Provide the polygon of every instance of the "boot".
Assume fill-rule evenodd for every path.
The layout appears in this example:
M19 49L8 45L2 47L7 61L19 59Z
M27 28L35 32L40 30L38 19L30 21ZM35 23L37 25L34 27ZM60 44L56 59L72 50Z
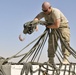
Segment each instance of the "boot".
M54 64L54 58L50 57L48 62L51 64Z
M56 69L56 65L54 61L54 58L50 57L48 61L51 66L55 69Z
M68 56L66 55L65 55L62 61L63 64L70 64L68 60Z

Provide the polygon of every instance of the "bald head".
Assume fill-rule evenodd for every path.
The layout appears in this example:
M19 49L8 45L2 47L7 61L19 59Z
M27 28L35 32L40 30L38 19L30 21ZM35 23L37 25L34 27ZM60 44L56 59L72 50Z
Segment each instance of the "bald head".
M51 6L49 2L44 2L42 5L42 9L47 9Z

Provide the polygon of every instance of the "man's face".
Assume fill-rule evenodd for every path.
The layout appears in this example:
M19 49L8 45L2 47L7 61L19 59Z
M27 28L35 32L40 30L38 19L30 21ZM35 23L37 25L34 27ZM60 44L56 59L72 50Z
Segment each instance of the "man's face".
M42 10L45 14L49 14L51 11L51 7L47 7L49 8L42 8Z

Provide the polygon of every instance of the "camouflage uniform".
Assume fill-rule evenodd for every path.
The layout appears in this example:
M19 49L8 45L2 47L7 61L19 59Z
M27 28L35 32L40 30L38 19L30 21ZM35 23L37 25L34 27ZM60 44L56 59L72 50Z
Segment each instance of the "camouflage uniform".
M40 19L44 18L46 22L54 24L56 19L59 19L60 17L60 27L58 28L62 34L63 38L64 40L65 38L65 42L69 43L70 41L70 30L68 26L68 20L67 19L59 9L55 8L52 7L52 12L49 14L48 15L43 12L41 12L35 17L39 19ZM53 49L53 44L52 39L53 31L51 28L51 32L49 36L48 43L48 57L50 58L54 58L57 47L57 45L56 40L54 44L55 44L55 52ZM65 55L69 56L70 54L66 48L64 46L60 40L61 43L62 53ZM55 36L56 39L58 40L59 37Z

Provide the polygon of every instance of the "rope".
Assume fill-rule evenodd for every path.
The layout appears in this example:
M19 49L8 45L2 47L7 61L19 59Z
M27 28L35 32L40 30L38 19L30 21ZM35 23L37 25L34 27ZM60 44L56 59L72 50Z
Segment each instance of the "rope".
M41 73L44 73L48 75L60 75L61 74L61 75L66 75L66 72L69 75L69 74L76 75L76 73L75 73L75 67L76 65L73 64L70 64L70 65L63 65L65 67L60 69L58 68L58 69L53 68L53 66L50 64L49 63L36 63L36 62L32 62L31 65L38 65L40 67L36 69L34 69L34 70L32 69L32 72L33 74L35 73L38 72L38 75L40 75ZM28 63L25 66L26 67L29 63ZM56 64L57 66L59 66L59 64ZM24 69L27 71L27 68ZM47 65L49 68L47 68ZM48 72L45 71L48 70ZM53 74L51 74L53 72ZM30 73L31 74L31 72ZM63 72L61 73L61 72ZM46 67L45 66L46 66ZM73 66L74 66L74 67ZM74 71L73 71L74 70ZM53 71L54 71L54 72ZM58 72L58 73L57 72Z
M6 59L7 60L11 60L9 59L16 58L22 56L23 56L19 62L18 63L18 64L21 63L24 59L28 59L25 61L29 61L27 60L32 56L31 62L34 62L38 56L37 63L37 65L39 65L39 69L35 70L36 71L31 71L31 72L36 73L34 72L39 71L38 74L39 75L40 75L40 72L43 72L47 74L48 75L52 75L47 72L52 70L55 72L52 72L56 75L59 75L60 73L60 71L64 71L64 75L66 74L66 71L70 73L68 74L73 73L73 75L76 75L75 71L74 71L70 69L72 66L69 66L69 70L66 69L66 64L65 66L65 70L63 69L61 69L63 64L61 62L60 57L63 58L63 54L61 52L60 54L61 50L61 49L59 45L58 46L60 51L60 53L57 49L56 57L58 58L58 59L60 63L60 66L58 67L57 68L56 64L52 64L54 65L47 63L39 64L39 61L43 48L46 42L47 38L49 34L49 31L46 29L42 35L41 35L29 44L21 50L16 54ZM55 47L54 42L55 40L58 45L57 41L56 37L55 39L56 34L59 38L60 36L60 40L64 43L63 44L74 57L75 59L76 57L76 51L69 46L71 45L68 45L65 41L64 39L63 41L62 35L59 30L55 29L57 30L54 30L54 33L52 37L53 39L52 38L53 43L53 47L55 52L55 48L54 45ZM29 52L19 55L17 54L19 54L26 48L34 42L36 42L34 41L38 40L34 46L29 50ZM22 68L21 75L23 74L25 70L29 70L26 72L26 75L28 75L29 71L30 72L30 66L32 65L28 66L30 65L25 63L24 67L23 65L24 68ZM46 65L50 67L52 69L47 68L49 67L44 67L44 65ZM43 68L46 70L41 69Z
M62 39L62 35L59 30L55 30L56 33L59 38L60 36L60 40L61 40L63 44L66 48L74 57L75 59L76 57L76 51L72 49L69 45L69 44L66 43L65 40Z
M42 34L30 43L22 49L17 53L14 55L10 57L6 58L6 61L11 60L11 59L20 57L27 54L28 53L24 53L20 55L17 55L22 52L22 51L33 43L46 33L45 31L43 34Z
M35 45L32 48L29 52L25 53L25 56L18 63L22 62L24 59L29 58L27 59L28 62L28 59L32 56L31 62L34 62L38 55L39 54L39 57L38 56L37 65L39 64L40 67L39 67L40 68L32 72L35 73L35 72L40 71L38 72L38 75L40 75L40 72L43 72L46 73L47 75L52 75L48 73L48 71L51 71L51 69L48 68L46 67L44 67L44 64L41 65L38 62L40 58L45 43L49 34L47 33L48 31L46 30L44 31L44 34L41 35L41 36L38 38L38 40ZM54 70L54 73L55 75L59 75L60 74L60 71L64 71L64 75L66 74L66 71L71 73L68 74L73 73L74 75L76 75L75 72L73 70L72 71L70 69L68 70L66 69L66 66L65 66L65 70L63 69L63 70L60 69L62 68L62 65L64 65L61 63L60 57L63 58L63 54L61 55L60 51L61 52L61 49L60 46L58 45L60 52L57 50L56 56L58 59L60 63L60 66L59 67L56 67L56 64L53 65L46 63L47 66L50 66L52 68L52 71ZM69 49L69 51L72 53L73 56L75 57L76 56L76 53L74 53L76 51L72 50L72 48L69 46L67 47L67 45L66 42L64 42L64 40L62 39L62 36L61 33L58 30L55 30L55 33L54 34L55 34L55 36L57 35L58 37L60 37L60 40L63 42L64 46L68 49ZM56 43L59 44L57 43L57 39L53 36L53 48L56 48L54 47L54 40L56 40ZM42 66L45 70L42 69ZM41 53L39 54L39 52ZM71 68L70 66L69 68ZM47 73L46 70L47 70ZM32 44L32 43L31 43ZM69 47L69 48L68 47ZM54 49L55 50L55 49ZM74 54L74 55L73 54ZM17 55L16 55L17 56ZM32 55L33 55L33 56Z
M23 75L25 71L25 75L28 75L29 71L31 74L29 75L33 75L32 72L32 64L30 63L24 63L24 64L21 71L20 75Z
M36 44L35 44L29 52L32 51L33 48L35 52L36 50L36 48L38 44L41 39L41 37L42 37L46 34L46 30L40 37ZM26 55L18 62L18 63L22 62L26 57ZM31 56L34 52L30 55ZM35 48L34 49L34 47L35 47Z
M6 75L3 69L2 64L6 63L5 58L1 57L0 58L0 75Z
M45 35L41 37L40 44L37 48L37 49L34 54L32 58L32 62L33 61L35 60L37 56L41 49L41 53L42 51L42 50L46 41L48 34L47 36L47 32ZM38 60L37 59L37 61L38 61Z

